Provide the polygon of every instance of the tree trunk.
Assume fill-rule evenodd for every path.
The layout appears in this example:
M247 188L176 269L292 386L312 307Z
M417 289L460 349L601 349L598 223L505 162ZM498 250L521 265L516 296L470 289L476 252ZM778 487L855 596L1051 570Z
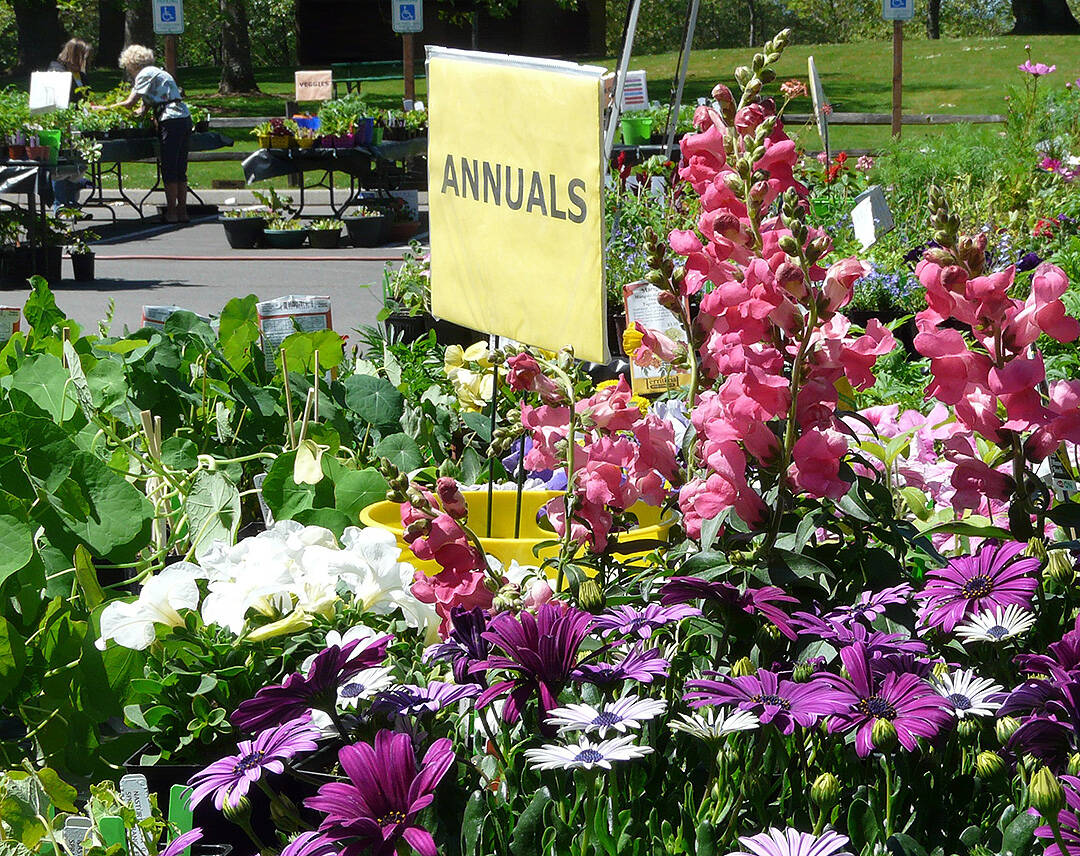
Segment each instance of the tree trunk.
M67 37L59 19L56 0L13 0L12 4L17 30L18 65L21 70L44 70L52 60L56 58Z
M756 20L756 5L755 0L747 0L749 24L749 47L753 48L756 44L757 35Z
M479 50L479 10L475 10L470 14L471 30L471 49L475 51Z
M119 55L124 45L125 27L125 15L123 4L117 0L99 0L98 9L98 35L94 53L96 65L100 68L116 69Z
M940 22L941 0L928 0L928 9L926 25L927 39L940 39Z
M219 94L228 94L259 91L254 74L251 56L248 19L246 5L246 0L220 0L222 31L222 75L219 87Z
M127 0L125 11L124 40L124 45L139 44L152 48L155 46L155 35L153 29L153 13L151 0Z
M1015 35L1062 34L1073 34L1080 33L1080 25L1069 9L1066 0L1012 0L1012 9L1015 19L1015 25L1010 34Z

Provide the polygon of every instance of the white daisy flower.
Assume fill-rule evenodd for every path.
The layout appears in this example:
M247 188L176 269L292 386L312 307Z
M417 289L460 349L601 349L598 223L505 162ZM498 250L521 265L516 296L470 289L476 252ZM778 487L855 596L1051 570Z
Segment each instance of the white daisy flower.
M653 752L652 747L633 744L634 736L629 735L607 740L595 742L584 736L580 738L578 743L569 745L547 744L538 748L526 750L524 754L534 768L539 770L572 769L591 769L595 767L611 770L611 762L637 759Z
M586 704L574 704L552 709L546 721L550 725L558 726L561 733L576 731L588 733L596 731L602 738L609 730L621 733L639 728L642 723L662 714L666 709L666 703L662 700L643 698L630 694L598 709Z
M1004 608L995 607L974 616L956 629L956 633L967 642L1001 642L1020 635L1031 629L1035 622L1034 614L1016 604L1011 604Z
M933 687L954 706L957 717L962 719L968 716L985 716L992 715L1002 703L994 697L1003 692L1003 687L989 679L979 677L973 670L960 670L932 680Z
M372 667L364 670L350 678L338 688L337 695L338 706L345 708L355 708L359 699L370 698L380 691L394 684L388 667Z
M690 714L683 714L668 724L673 731L681 731L704 741L716 740L733 733L756 729L760 724L758 717L751 712L737 709L727 710L714 707L707 707Z

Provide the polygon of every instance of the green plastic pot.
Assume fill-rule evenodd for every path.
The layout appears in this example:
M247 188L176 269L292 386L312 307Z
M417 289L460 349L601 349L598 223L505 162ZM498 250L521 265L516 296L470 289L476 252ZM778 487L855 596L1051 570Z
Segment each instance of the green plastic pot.
M638 145L648 143L651 138L652 117L621 117L621 125L623 140L628 145Z

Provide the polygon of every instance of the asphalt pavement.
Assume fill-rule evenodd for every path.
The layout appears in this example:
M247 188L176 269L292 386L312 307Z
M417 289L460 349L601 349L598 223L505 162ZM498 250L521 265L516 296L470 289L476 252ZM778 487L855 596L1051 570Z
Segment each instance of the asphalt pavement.
M116 335L141 326L143 305L176 305L204 315L216 315L230 298L254 293L262 300L293 294L330 296L335 328L347 334L361 325L374 324L382 303L381 281L386 263L399 264L404 246L397 247L281 250L233 250L228 246L223 229L215 215L193 218L192 224L173 226L135 219L129 212L119 211L120 221L113 225L99 209L86 225L102 236L93 246L97 256L94 283L74 283L69 258L63 260L63 281L51 284L59 307L82 326L93 328L106 316L110 301L114 301L112 332ZM27 293L22 290L0 291L0 304L21 306ZM330 212L313 209L304 215L328 216Z

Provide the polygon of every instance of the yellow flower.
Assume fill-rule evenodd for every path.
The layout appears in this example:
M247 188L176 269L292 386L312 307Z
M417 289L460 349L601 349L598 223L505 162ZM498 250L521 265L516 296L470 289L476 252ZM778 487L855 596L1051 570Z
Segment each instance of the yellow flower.
M641 346L643 338L643 334L633 326L628 326L623 333L622 341L622 345L624 353L632 357L635 351Z
M296 609L287 616L279 620L260 627L248 634L247 639L256 642L262 641L284 635L298 632L305 629L311 625L311 616L300 609Z
M488 368L491 366L490 359L490 353L487 347L487 342L482 341L473 344L463 352L463 360L470 362L478 362L482 368Z
M452 381L457 370L464 366L465 358L465 351L458 345L451 345L446 348L444 355L444 370L447 375Z

